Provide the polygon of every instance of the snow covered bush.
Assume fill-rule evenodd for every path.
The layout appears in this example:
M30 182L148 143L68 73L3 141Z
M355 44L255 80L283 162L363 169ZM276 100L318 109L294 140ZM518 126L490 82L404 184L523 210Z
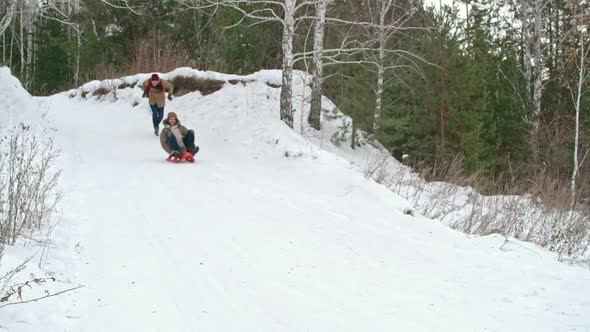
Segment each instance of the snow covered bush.
M367 162L363 171L363 175L367 178L371 178L377 183L385 185L390 188L395 184L396 180L400 175L400 169L393 168L389 165L391 154L386 151L382 151L370 157Z
M45 130L42 135L37 136L32 128L21 123L8 132L5 136L0 137L0 266L2 266L3 251L6 245L14 245L18 238L31 239L48 225L49 221L53 219L57 204L60 199L61 195L57 187L60 172L54 169L54 162L58 155L51 138ZM16 267L7 267L0 276L0 303L5 302L10 298L11 292L7 291L13 277L24 269L32 256Z
M571 210L567 184L556 183L555 179L544 175L532 181L503 184L491 183L478 175L464 176L462 158L451 158L447 161L433 166L420 166L416 168L417 173L409 172L403 168L391 163L391 155L384 150L374 154L368 159L364 169L364 176L384 185L409 201L418 213L433 219L437 219L448 226L465 233L485 236L495 234L514 237L521 240L533 242L559 254L560 259L589 259L590 233L590 216L583 209ZM487 196L480 193L481 188L486 188Z
M59 152L54 148L52 139L48 131L43 132L42 138L38 137L30 127L21 123L0 139L0 246L14 244L18 237L29 237L42 229L52 217L61 195L57 187L60 171L54 170L54 164Z

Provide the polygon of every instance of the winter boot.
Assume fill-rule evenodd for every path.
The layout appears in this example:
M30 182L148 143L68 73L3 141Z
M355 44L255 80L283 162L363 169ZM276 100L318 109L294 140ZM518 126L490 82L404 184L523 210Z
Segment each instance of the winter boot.
M193 156L197 154L199 150L199 147L198 146L194 146L194 148L189 150L189 151Z

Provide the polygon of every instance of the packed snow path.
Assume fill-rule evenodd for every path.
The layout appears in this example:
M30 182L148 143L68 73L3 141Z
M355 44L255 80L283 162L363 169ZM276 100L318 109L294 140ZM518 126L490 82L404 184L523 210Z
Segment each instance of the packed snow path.
M81 102L59 94L46 100L62 154L64 200L64 217L60 227L73 229L79 253L71 279L86 286L62 301L71 301L68 319L53 313L56 326L61 318L68 331L475 331L590 331L590 272L554 261L554 257L532 245L510 243L500 250L504 240L498 236L470 238L430 220L402 213L407 203L379 185L363 178L347 161L321 150L308 151L303 139L285 127L273 113L252 113L244 96L227 92L223 95L177 97L165 110L177 112L184 125L195 130L201 150L195 164L168 164L154 134L146 104ZM284 146L305 152L298 158L285 156Z

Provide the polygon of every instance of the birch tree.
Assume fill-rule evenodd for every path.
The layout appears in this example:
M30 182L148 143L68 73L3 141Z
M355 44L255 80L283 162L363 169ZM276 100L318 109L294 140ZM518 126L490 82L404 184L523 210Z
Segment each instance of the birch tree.
M576 61L576 68L578 76L576 84L570 89L572 93L572 98L575 111L574 145L573 158L573 168L570 187L571 193L571 203L572 209L575 205L576 199L576 182L581 165L588 154L590 150L586 152L581 162L579 161L580 131L580 119L582 94L584 94L584 86L589 74L587 59L590 54L590 47L589 43L587 26L581 22L577 22L575 28L579 42L579 47L577 51L579 55L578 61ZM577 16L577 20L581 20L586 17L580 14ZM577 3L576 7L579 8L581 4Z
M81 31L79 25L73 22L71 15L79 10L80 0L47 1L27 0L20 0L20 18L19 23L20 31L20 40L19 44L20 48L21 64L21 77L24 86L29 90L33 87L35 79L35 55L37 47L35 38L37 22L39 20L53 20L68 26L74 30L76 34L76 39L78 46L78 54L76 57L76 67L75 80L78 84L79 74L79 51L81 44Z
M376 72L377 80L375 90L374 130L378 130L378 123L382 112L384 88L387 82L386 75L388 71L402 67L411 67L419 70L418 62L428 63L426 60L401 48L397 48L392 41L395 37L419 28L406 26L409 20L413 17L416 7L411 6L409 10L399 5L396 0L370 0L360 5L360 9L352 8L356 4L350 3L351 11L358 17L336 17L326 16L326 9L331 2L326 0L316 0L316 17L307 17L314 20L315 24L313 60L314 65L311 106L308 121L314 129L320 129L321 101L323 75L322 67L328 65L346 64L367 65ZM331 23L338 24L346 29L351 28L358 30L350 40L347 32L343 38L339 47L325 49L323 45L324 25ZM403 59L411 65L392 64L391 58ZM305 52L296 55L296 62L310 53ZM362 59L352 59L360 54Z
M543 27L543 14L544 0L519 0L520 12L520 18L522 26L522 38L524 42L524 72L526 80L530 86L530 101L533 113L532 116L532 126L530 134L531 145L533 150L534 159L537 159L539 154L538 147L541 111L541 100L543 89L543 79L544 61L542 49Z
M434 65L415 54L405 50L397 45L393 42L395 38L404 39L410 31L420 29L420 27L408 26L408 22L413 18L417 8L412 3L408 9L400 6L396 0L369 0L368 5L370 22L364 25L369 39L375 42L374 50L369 53L370 63L375 70L377 78L375 89L375 105L373 127L375 133L379 127L379 123L383 109L383 94L387 81L386 76L388 71L394 70L397 68L408 67L414 70L419 70L418 62ZM402 60L408 64L395 64L395 60Z
M296 0L285 0L282 5L284 13L284 18L281 22L283 25L282 50L283 55L282 68L282 84L280 100L280 117L289 127L293 128L293 117L292 94L293 66L294 62L293 47L293 43L295 27Z
M314 4L314 0L229 0L217 1L210 0L206 1L188 1L194 5L205 7L213 5L230 7L242 14L242 19L231 27L240 25L246 20L253 20L252 25L267 23L279 23L282 27L282 85L280 99L280 117L289 127L293 128L293 114L294 112L292 103L293 87L293 69L295 60L293 46L296 23L303 19L299 17L298 13L309 6Z
M35 23L37 15L36 14L39 7L38 1L34 0L27 0L27 8L28 12L26 16L27 49L26 65L27 67L25 80L27 88L30 89L32 85L33 81L33 74L34 68L33 64L34 46L34 35Z
M323 76L323 60L324 36L327 8L333 0L319 0L315 3L316 11L316 16L314 24L314 43L313 66L313 76L311 101L308 122L312 128L319 130L320 128L321 109Z
M382 104L384 87L385 73L385 50L389 39L395 31L391 25L386 27L386 18L389 16L394 16L395 0L378 0L376 4L378 9L378 27L377 31L378 49L376 62L377 66L377 76L376 99L373 127L375 132L378 128L378 124L382 111Z
M20 76L21 78L25 76L25 68L26 70L25 61L24 39L24 28L23 24L24 18L24 12L25 12L24 8L23 1L20 1L20 5L19 12L20 10L19 21L19 30L20 40L19 44L20 62Z

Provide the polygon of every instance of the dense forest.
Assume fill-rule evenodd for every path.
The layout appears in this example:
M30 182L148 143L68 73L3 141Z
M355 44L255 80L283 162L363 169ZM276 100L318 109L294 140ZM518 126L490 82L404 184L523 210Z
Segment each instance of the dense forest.
M319 129L320 95L328 97L353 120L352 128L341 128L354 136L361 130L372 140L379 142L401 160L419 169L429 169L428 175L434 179L445 179L459 167L460 179L477 178L481 189L489 192L522 193L536 188L536 194L547 195L551 191L570 205L589 197L590 167L590 121L588 69L590 42L588 27L590 14L587 2L576 0L500 0L457 1L453 6L431 6L419 0L260 0L191 1L187 0L0 0L1 64L8 66L33 95L47 95L75 87L89 80L111 78L142 72L165 72L184 66L227 73L246 74L263 69L283 69L284 98L290 97L285 86L292 76L291 68L313 74L310 125ZM290 100L281 98L281 117L289 125ZM353 139L352 148L360 143Z

